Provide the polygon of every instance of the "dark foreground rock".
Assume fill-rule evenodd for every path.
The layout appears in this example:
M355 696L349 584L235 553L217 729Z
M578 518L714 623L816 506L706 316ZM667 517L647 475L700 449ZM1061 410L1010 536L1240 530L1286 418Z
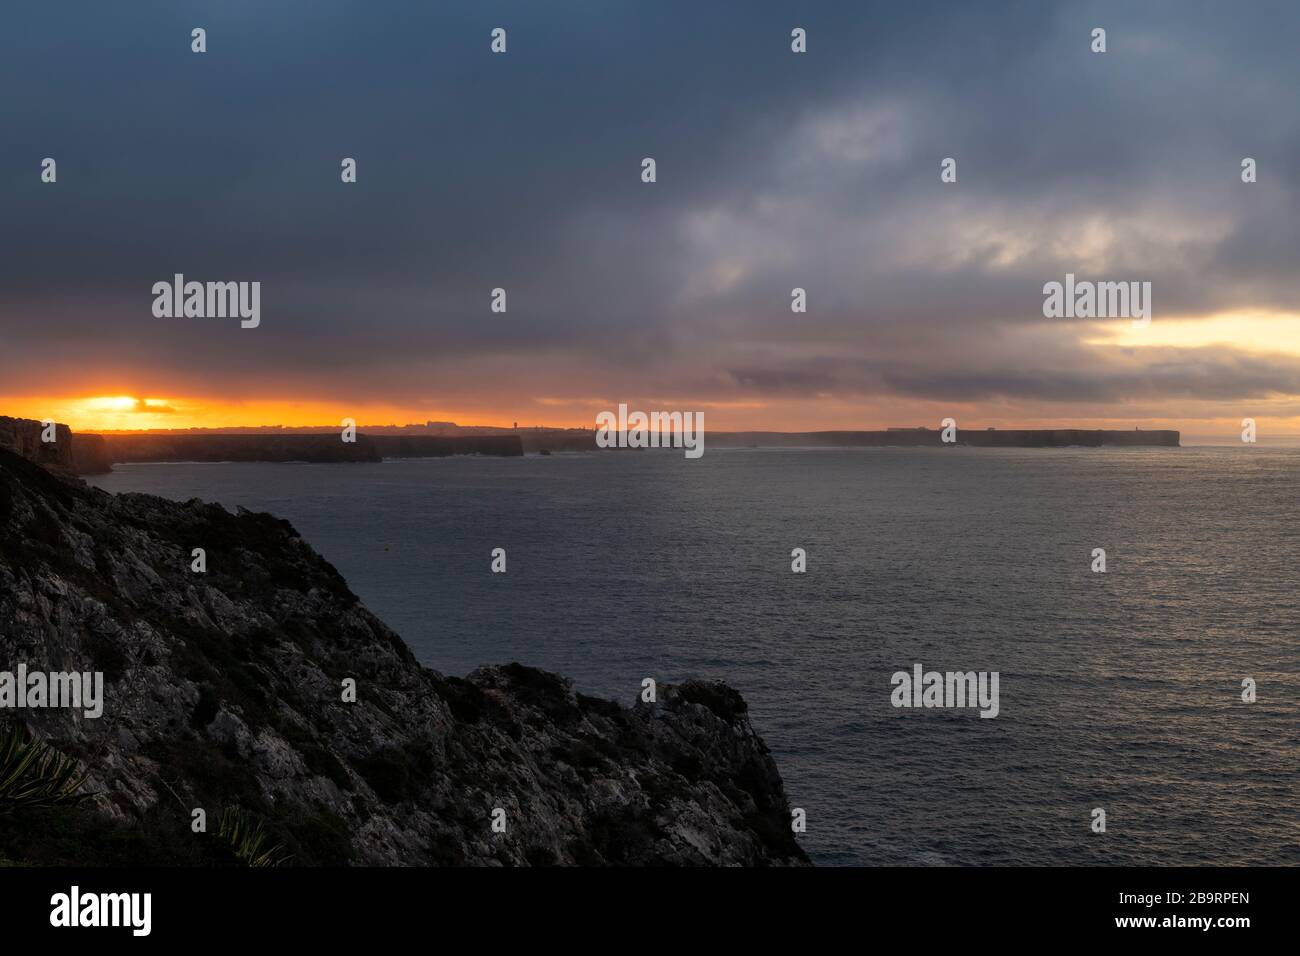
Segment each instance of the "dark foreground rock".
M50 864L209 863L211 835L192 833L193 809L205 809L210 829L223 810L237 806L262 821L298 864L782 864L807 862L789 830L790 812L777 769L749 722L741 695L717 682L660 686L658 703L630 708L576 694L560 677L515 664L481 669L465 679L445 677L418 664L400 638L360 604L338 573L281 519L202 503L103 493L0 450L0 671L103 671L106 684L103 716L95 720L70 709L0 710L0 722L17 718L89 768L90 806L0 813L0 860ZM207 573L191 572L194 548L206 549ZM356 703L341 700L345 680L356 680ZM492 832L496 808L505 811L506 833Z

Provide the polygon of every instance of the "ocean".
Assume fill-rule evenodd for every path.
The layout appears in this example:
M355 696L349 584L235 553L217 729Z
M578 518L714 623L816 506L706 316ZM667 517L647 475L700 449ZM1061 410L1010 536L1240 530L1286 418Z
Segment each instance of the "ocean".
M781 770L792 803L808 815L802 844L818 864L1298 864L1300 854L1300 449L1244 446L1142 449L710 449L697 461L669 451L390 461L373 464L125 464L91 482L109 491L212 500L286 517L428 666L452 675L512 660L565 674L583 692L633 703L646 676L664 684L694 677L723 679L741 691ZM984 720L976 710L893 707L893 673L923 670L999 672L999 714ZM506 574L489 571L494 548L506 549ZM791 573L793 548L806 549L807 572ZM1096 547L1106 549L1106 573L1092 571ZM1255 681L1257 701L1242 702L1244 679ZM1105 810L1106 832L1092 832L1096 808Z

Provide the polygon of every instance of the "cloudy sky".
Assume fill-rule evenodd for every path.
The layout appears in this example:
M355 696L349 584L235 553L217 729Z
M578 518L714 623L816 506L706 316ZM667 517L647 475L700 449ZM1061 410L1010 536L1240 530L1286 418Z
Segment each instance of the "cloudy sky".
M1300 7L1292 2L887 3L570 0L562 2L165 2L32 4L5 14L0 39L0 412L101 427L448 420L586 425L615 405L705 411L710 427L812 429L935 423L951 414L964 426L1039 424L1180 427L1191 433L1234 433L1245 415L1274 431L1300 431L1300 56ZM1043 318L1043 285L1069 273L1083 279L1152 282L1152 323ZM215 318L155 318L151 287L179 272L194 280L261 282L261 327ZM340 182L342 158L357 158L358 183ZM791 313L791 288L807 289L808 313ZM489 311L492 288L507 289L508 313ZM492 28L507 29L507 54L489 51ZM808 53L790 52L792 28L807 29ZM206 28L208 53L191 53L192 28ZM1258 183L1241 182L1242 158L1258 161ZM939 181L944 157L957 159L957 183ZM642 158L656 159L658 182L641 183ZM1094 27L1107 29L1107 53L1090 52ZM57 183L41 183L43 158L57 160Z

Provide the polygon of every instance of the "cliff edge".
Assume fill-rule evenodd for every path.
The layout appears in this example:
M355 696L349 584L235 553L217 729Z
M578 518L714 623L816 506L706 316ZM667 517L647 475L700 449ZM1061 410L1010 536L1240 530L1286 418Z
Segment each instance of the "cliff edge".
M0 416L0 449L6 449L57 472L77 475L108 473L112 468L101 436L75 434L64 424L46 424L33 420Z
M658 703L630 708L576 694L565 679L516 664L481 669L463 680L421 667L401 639L361 605L339 574L281 519L192 500L182 503L139 494L109 495L0 449L0 671L103 673L103 716L87 717L83 709L0 706L0 725L16 719L88 769L89 805L0 813L0 859L41 864L176 864L208 862L218 815L235 807L261 821L297 864L799 864L807 861L790 831L790 811L780 776L738 693L718 682L659 687ZM196 809L205 811L209 834L192 832ZM206 551L206 573L191 570L196 547ZM355 703L343 700L348 680L355 681Z

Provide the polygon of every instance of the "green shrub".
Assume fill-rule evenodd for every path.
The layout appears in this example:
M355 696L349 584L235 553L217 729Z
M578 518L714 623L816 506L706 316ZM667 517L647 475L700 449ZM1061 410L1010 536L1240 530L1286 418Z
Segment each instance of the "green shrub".
M41 741L34 739L16 722L0 728L0 814L22 809L78 805L89 796L80 791L86 776L80 769L77 761Z
M216 836L231 848L238 860L251 867L278 867L289 861L283 844L268 845L270 840L263 823L238 807L227 807L220 818Z

